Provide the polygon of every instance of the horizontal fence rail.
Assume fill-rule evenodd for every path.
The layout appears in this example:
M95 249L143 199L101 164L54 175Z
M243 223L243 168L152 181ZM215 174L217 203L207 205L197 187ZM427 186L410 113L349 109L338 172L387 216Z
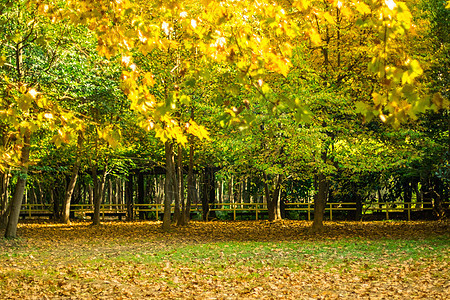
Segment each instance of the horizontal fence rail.
M407 213L407 219L411 220L411 212L420 211L433 210L432 202L377 202L375 203L363 203L361 211L362 215L370 215L376 213L385 213L385 218L389 220L389 213ZM248 215L255 216L256 220L268 212L266 203L215 203L210 205L206 218L207 220L211 212L222 212L231 213L235 221L238 215ZM35 204L22 204L21 217L46 216L51 217L53 214L53 205ZM103 218L106 216L116 216L120 219L127 214L127 208L126 204L101 204L100 213ZM164 211L164 204L133 204L133 214L138 215L141 213L154 213L157 220ZM350 212L357 210L356 203L339 202L339 203L326 203L325 213L329 214L329 219L333 221L333 212L344 211ZM314 210L314 203L285 203L285 212L300 212L307 213L307 219L311 221L311 214ZM93 204L71 204L71 216L80 216L84 217L93 215ZM201 204L191 204L191 213L198 213L202 215L203 213ZM448 207L449 202L442 203ZM172 205L172 214L174 211L174 205Z

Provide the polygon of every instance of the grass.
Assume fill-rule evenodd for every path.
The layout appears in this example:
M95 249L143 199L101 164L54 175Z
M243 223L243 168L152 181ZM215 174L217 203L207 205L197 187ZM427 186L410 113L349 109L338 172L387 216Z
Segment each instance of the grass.
M448 252L450 241L448 236L443 237L415 240L386 239L377 241L366 241L362 239L349 239L331 242L325 241L306 242L301 241L277 243L259 242L228 242L187 245L177 245L165 250L150 254L146 252L123 253L115 259L126 261L133 261L138 263L157 264L167 261L188 267L192 267L206 261L210 267L215 268L231 263L239 266L241 265L259 267L269 264L275 267L288 267L294 270L301 268L302 264L315 262L316 268L338 266L349 261L355 261L380 267L385 261L396 262L403 260L409 260L414 261L432 258L437 261L442 261L447 258L444 254Z
M103 298L152 298L165 297L170 299L191 298L285 298L289 299L379 297L420 299L424 298L445 299L449 294L447 287L450 280L450 239L448 223L430 222L327 223L327 232L321 236L310 235L307 230L310 223L303 221L289 221L276 223L262 222L195 222L186 228L174 228L170 234L162 233L158 222L108 223L96 228L84 223L76 223L69 226L49 223L21 224L20 231L22 238L18 240L0 240L0 298L60 298L69 297L82 299Z

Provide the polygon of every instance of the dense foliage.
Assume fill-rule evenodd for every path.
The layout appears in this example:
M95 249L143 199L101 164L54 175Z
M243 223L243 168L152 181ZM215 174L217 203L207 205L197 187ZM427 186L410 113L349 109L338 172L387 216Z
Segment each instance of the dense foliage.
M270 219L281 218L280 205L283 201L315 201L315 231L322 231L323 207L328 199L357 203L357 208L365 201L433 201L436 214L443 218L449 194L449 44L447 30L449 15L448 4L441 0L403 2L391 0L211 1L72 1L0 0L0 130L1 220L7 225L6 236L14 236L25 190L33 197L30 201L52 203L55 216L68 223L71 201L94 203L94 224L99 222L99 207L102 202L126 203L130 219L133 203L162 202L158 190L163 189L165 208L164 229L170 227L170 204L176 203L175 218L178 224L185 224L191 202L215 203L216 193L220 201L263 201L268 204ZM160 174L165 174L165 187L160 184ZM59 183L58 194L52 191Z

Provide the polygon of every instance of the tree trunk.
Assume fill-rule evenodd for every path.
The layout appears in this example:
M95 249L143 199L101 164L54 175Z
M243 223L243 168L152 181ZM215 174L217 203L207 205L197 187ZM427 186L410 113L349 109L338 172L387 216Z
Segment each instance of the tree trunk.
M215 211L210 212L210 208L214 208L215 198L215 170L211 167L205 167L203 174L203 186L202 201L202 205L203 221L207 221L208 216L211 218L215 218Z
M59 220L60 218L60 208L59 206L61 201L62 195L60 194L65 194L66 190L66 180L63 180L61 185L60 186L62 185L62 188L58 188L53 190L54 195L53 202L53 214L52 218L55 220ZM56 190L56 194L55 192Z
M250 186L250 178L248 177L244 177L242 183L242 194L243 202L246 203L250 203L250 194L249 190Z
M282 178L282 175L277 175L274 179L273 186L273 190L269 187L271 186L267 174L264 174L265 184L264 186L268 211L268 220L273 221L281 219L280 204L280 194L281 190L280 190Z
M70 213L70 206L71 200L76 184L80 167L81 165L81 156L80 152L82 144L82 135L80 134L78 135L77 152L76 156L77 155L75 163L73 167L70 181L66 191L65 196L63 203L61 218L61 222L67 224L71 221L69 221Z
M28 173L28 165L30 153L30 142L31 134L28 130L24 135L24 143L22 148L21 159L21 166L18 179L15 188L11 204L9 217L5 232L5 238L17 238L17 227L20 215L20 211L24 195L26 184L27 177Z
M273 196L277 198L273 200L277 201L276 202L276 216L277 220L281 220L282 219L281 206L281 190L282 189L278 188L275 195ZM284 207L283 210L284 212Z
M183 174L182 155L182 148L180 144L178 147L177 165L178 167L178 178L177 176L178 182L177 181L178 187L178 195L179 201L181 204L181 212L177 220L177 224L183 226L187 224L187 220L186 215L188 215L187 211L186 210L187 206L185 202L184 191L184 178Z
M94 191L94 204L93 225L100 225L100 209L102 201L104 194L104 189L106 180L107 172L107 168L106 166L103 175L101 179L98 178L98 174L96 173L98 172L97 165L92 166L92 171L94 186L93 193Z
M218 203L223 203L223 196L224 184L223 180L220 180L218 183L219 187L218 185L218 196L217 194Z
M444 193L441 182L436 178L433 181L433 183L431 193L433 200L434 206L433 211L435 215L436 215L439 220L444 219L446 216L446 209L444 208L442 196Z
M175 160L173 150L172 151L171 163L172 169L172 176L173 176L171 180L173 186L174 194L175 205L174 212L174 220L178 226L179 225L181 224L180 219L182 218L181 203L181 196L180 198L181 190L179 184L180 184L179 180L180 180L177 175L179 174L182 176L182 169L181 162L179 163L178 170L178 174L177 173L177 171L175 167ZM178 156L181 160L181 146L179 146L178 151ZM178 160L177 158L177 162L178 164Z
M138 189L137 194L137 203L140 204L144 204L145 194L144 189L145 191L144 184L144 176L142 172L140 171L139 170L138 176L137 187ZM145 212L139 211L139 220L143 220L145 215Z
M77 160L73 168L70 181L66 191L65 196L63 203L61 217L61 222L67 224L71 221L69 221L70 213L70 205L73 192L74 191L78 176L78 174L81 162Z
M9 171L6 173L2 173L0 177L1 181L0 186L0 228L5 228L7 224L7 219L9 215L9 211L10 205L8 192L9 184Z
M94 194L92 184L91 186L89 183L88 188L89 204L93 205L94 198Z
M128 181L126 182L125 189L125 199L127 210L127 217L126 215L127 221L132 221L134 216L133 209L133 185L134 187L133 180L133 175L130 171L130 173L128 176Z
M209 212L209 206L207 186L207 179L206 179L208 175L207 172L207 168L204 168L203 173L202 179L201 194L202 213L202 217L203 221L207 221L208 216Z
M190 215L191 203L196 203L195 199L196 195L196 189L194 180L193 165L194 150L194 146L192 142L192 137L190 142L189 157L189 162L187 180L187 190L188 188L187 195L187 200L185 214L185 221L186 225L188 223L190 219Z
M93 185L94 185L93 190L93 202L94 208L92 220L93 221L93 225L99 225L100 223L100 214L101 196L99 193L99 182L97 172L97 166L96 164L92 167Z
M115 198L112 196L114 195L113 190L113 182L111 178L111 176L108 180L108 194L109 204L115 204ZM116 208L111 205L110 208L111 209Z
M229 182L228 193L228 199L229 203L234 203L234 188L233 190L234 184L233 179L234 179L232 174Z
M412 201L412 183L410 181L406 181L408 179L405 179L405 181L403 184L403 193L404 202L409 203Z
M39 192L39 200L38 204L41 204L41 206L44 202L44 195L42 187L39 181L36 183L38 184Z
M355 221L361 221L362 219L363 205L362 201L362 197L358 194L356 194L355 197L356 208L355 215Z
M318 178L318 191L314 198L314 219L311 230L312 233L323 233L324 231L323 221L324 219L325 206L327 201L328 183L326 177L323 173L319 173Z
M120 186L121 188L120 182L120 178L116 178L114 182L115 186L114 205L115 204L121 204L120 195L121 197L121 191Z
M172 158L173 160L173 145L171 141L166 141L165 144L166 171L166 176L164 188L164 211L162 229L166 232L170 230L171 222L171 205L173 198L173 194L174 194L172 181L173 177Z

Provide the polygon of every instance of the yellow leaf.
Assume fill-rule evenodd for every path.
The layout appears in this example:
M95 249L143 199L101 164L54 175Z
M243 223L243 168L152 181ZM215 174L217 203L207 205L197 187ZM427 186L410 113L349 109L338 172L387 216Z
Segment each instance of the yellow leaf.
M321 38L320 34L313 28L312 28L309 33L310 38L312 43L316 45L320 45L322 41Z
M163 143L167 141L168 139L166 134L164 130L165 129L163 129L159 126L158 125L155 129L155 137L161 140Z
M295 1L293 4L293 6L300 10L306 10L309 6L311 1L309 0L301 0L299 1Z
M148 85L149 86L154 86L155 82L153 74L152 74L149 72L147 72L144 76L144 84Z
M52 141L58 149L61 146L62 142L59 134L57 135L55 135L52 140Z
M103 138L104 137L104 133L98 128L96 129L97 131L97 135L98 133L99 138Z
M423 69L421 67L419 62L417 61L419 60L412 60L410 64L410 66L414 74L418 75L418 76L423 74Z
M335 24L335 20L334 19L330 14L331 13L325 12L323 15L324 19L330 24Z
M362 14L370 14L371 11L369 6L366 4L360 1L355 4L356 8L356 10Z
M1 67L6 63L7 59L5 56L0 56L0 67Z
M18 107L23 111L27 111L30 107L31 109L33 99L31 95L28 93L23 95L18 99Z

